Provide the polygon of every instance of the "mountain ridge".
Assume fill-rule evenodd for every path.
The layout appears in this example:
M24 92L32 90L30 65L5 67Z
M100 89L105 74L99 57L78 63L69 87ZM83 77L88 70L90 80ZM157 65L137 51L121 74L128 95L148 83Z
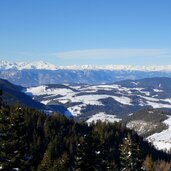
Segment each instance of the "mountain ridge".
M48 63L43 61L31 62L16 62L2 61L1 59L0 64L0 69L3 70L13 69L18 70L27 70L31 69L40 70L111 70L111 71L115 70L136 71L171 71L171 65L154 65L144 66L126 65L80 65L62 66L57 66L53 64Z
M19 85L26 87L43 85L48 84L89 84L93 85L100 84L109 84L128 79L133 80L156 77L167 77L171 78L171 65L165 66L158 66L157 68L153 66L147 67L140 67L142 68L121 65L119 66L114 65L104 66L93 66L89 65L77 66L72 66L58 67L54 65L46 63L42 61L30 63L13 63L1 61L0 64L0 78L5 79L9 81L14 84Z

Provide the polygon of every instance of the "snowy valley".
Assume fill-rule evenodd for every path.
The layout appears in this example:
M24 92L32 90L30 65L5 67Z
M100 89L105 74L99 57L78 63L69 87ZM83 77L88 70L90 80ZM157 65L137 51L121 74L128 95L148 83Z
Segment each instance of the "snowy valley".
M75 119L80 120L84 120L88 123L95 122L98 120L109 122L117 122L122 120L127 123L127 127L133 129L138 132L139 135L143 135L151 142L159 149L166 150L170 150L171 146L170 138L167 134L171 135L170 124L171 98L171 88L169 83L171 79L167 78L154 78L152 79L144 79L135 81L127 80L115 83L115 84L88 85L78 84L49 85L45 85L34 87L30 87L25 89L25 93L32 96L34 100L36 100L46 105L63 105L72 115ZM132 117L135 115L136 117ZM145 131L146 135L144 135Z

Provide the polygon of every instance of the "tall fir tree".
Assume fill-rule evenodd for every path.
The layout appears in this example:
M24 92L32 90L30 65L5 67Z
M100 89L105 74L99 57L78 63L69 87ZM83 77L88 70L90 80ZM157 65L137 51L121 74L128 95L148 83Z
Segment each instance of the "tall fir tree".
M99 171L104 170L104 165L101 154L101 150L100 143L97 137L93 137L92 135L85 135L83 138L82 142L77 146L77 153L75 159L75 165L76 171L88 171L86 170L94 171L98 170Z
M121 167L121 171L139 171L143 170L141 168L142 165L141 152L138 145L134 143L133 142L131 136L132 135L128 133L127 137L124 138L123 142L120 147L120 151L121 155L120 153Z
M43 158L37 170L38 171L50 171L52 166L52 162L49 155L48 154L47 150L44 154Z
M67 152L63 153L61 157L60 157L56 160L54 161L53 165L53 169L51 170L56 171L71 171L72 170L70 166L69 159L69 157L67 153L65 153Z

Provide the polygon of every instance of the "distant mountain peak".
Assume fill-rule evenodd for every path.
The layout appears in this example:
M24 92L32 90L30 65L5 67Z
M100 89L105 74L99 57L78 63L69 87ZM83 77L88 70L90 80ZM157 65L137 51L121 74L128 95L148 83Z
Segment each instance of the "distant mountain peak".
M0 61L0 69L5 69L3 70L8 69L22 70L26 69L27 70L31 69L46 70L55 70L58 68L55 65L47 63L47 62L40 61L34 62L14 62L4 61Z

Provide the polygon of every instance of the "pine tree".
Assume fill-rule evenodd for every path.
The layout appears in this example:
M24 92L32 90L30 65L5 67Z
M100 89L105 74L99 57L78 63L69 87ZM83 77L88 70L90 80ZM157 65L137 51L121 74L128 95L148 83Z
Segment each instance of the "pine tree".
M75 159L75 163L76 171L85 171L89 170L92 171L99 170L104 170L103 168L103 164L102 160L100 144L97 138L93 137L89 135L85 135L82 142L77 146L77 153Z
M120 147L120 152L121 152L120 156L121 162L121 171L140 171L141 169L141 164L142 162L140 154L140 150L138 146L134 143L133 142L130 134L127 134L129 135L125 138L124 138L123 142Z
M66 152L64 154L55 161L54 162L53 167L53 171L66 171L70 170L69 158Z
M44 154L43 158L38 168L38 171L47 171L51 169L52 163L52 162L49 156L47 150Z

